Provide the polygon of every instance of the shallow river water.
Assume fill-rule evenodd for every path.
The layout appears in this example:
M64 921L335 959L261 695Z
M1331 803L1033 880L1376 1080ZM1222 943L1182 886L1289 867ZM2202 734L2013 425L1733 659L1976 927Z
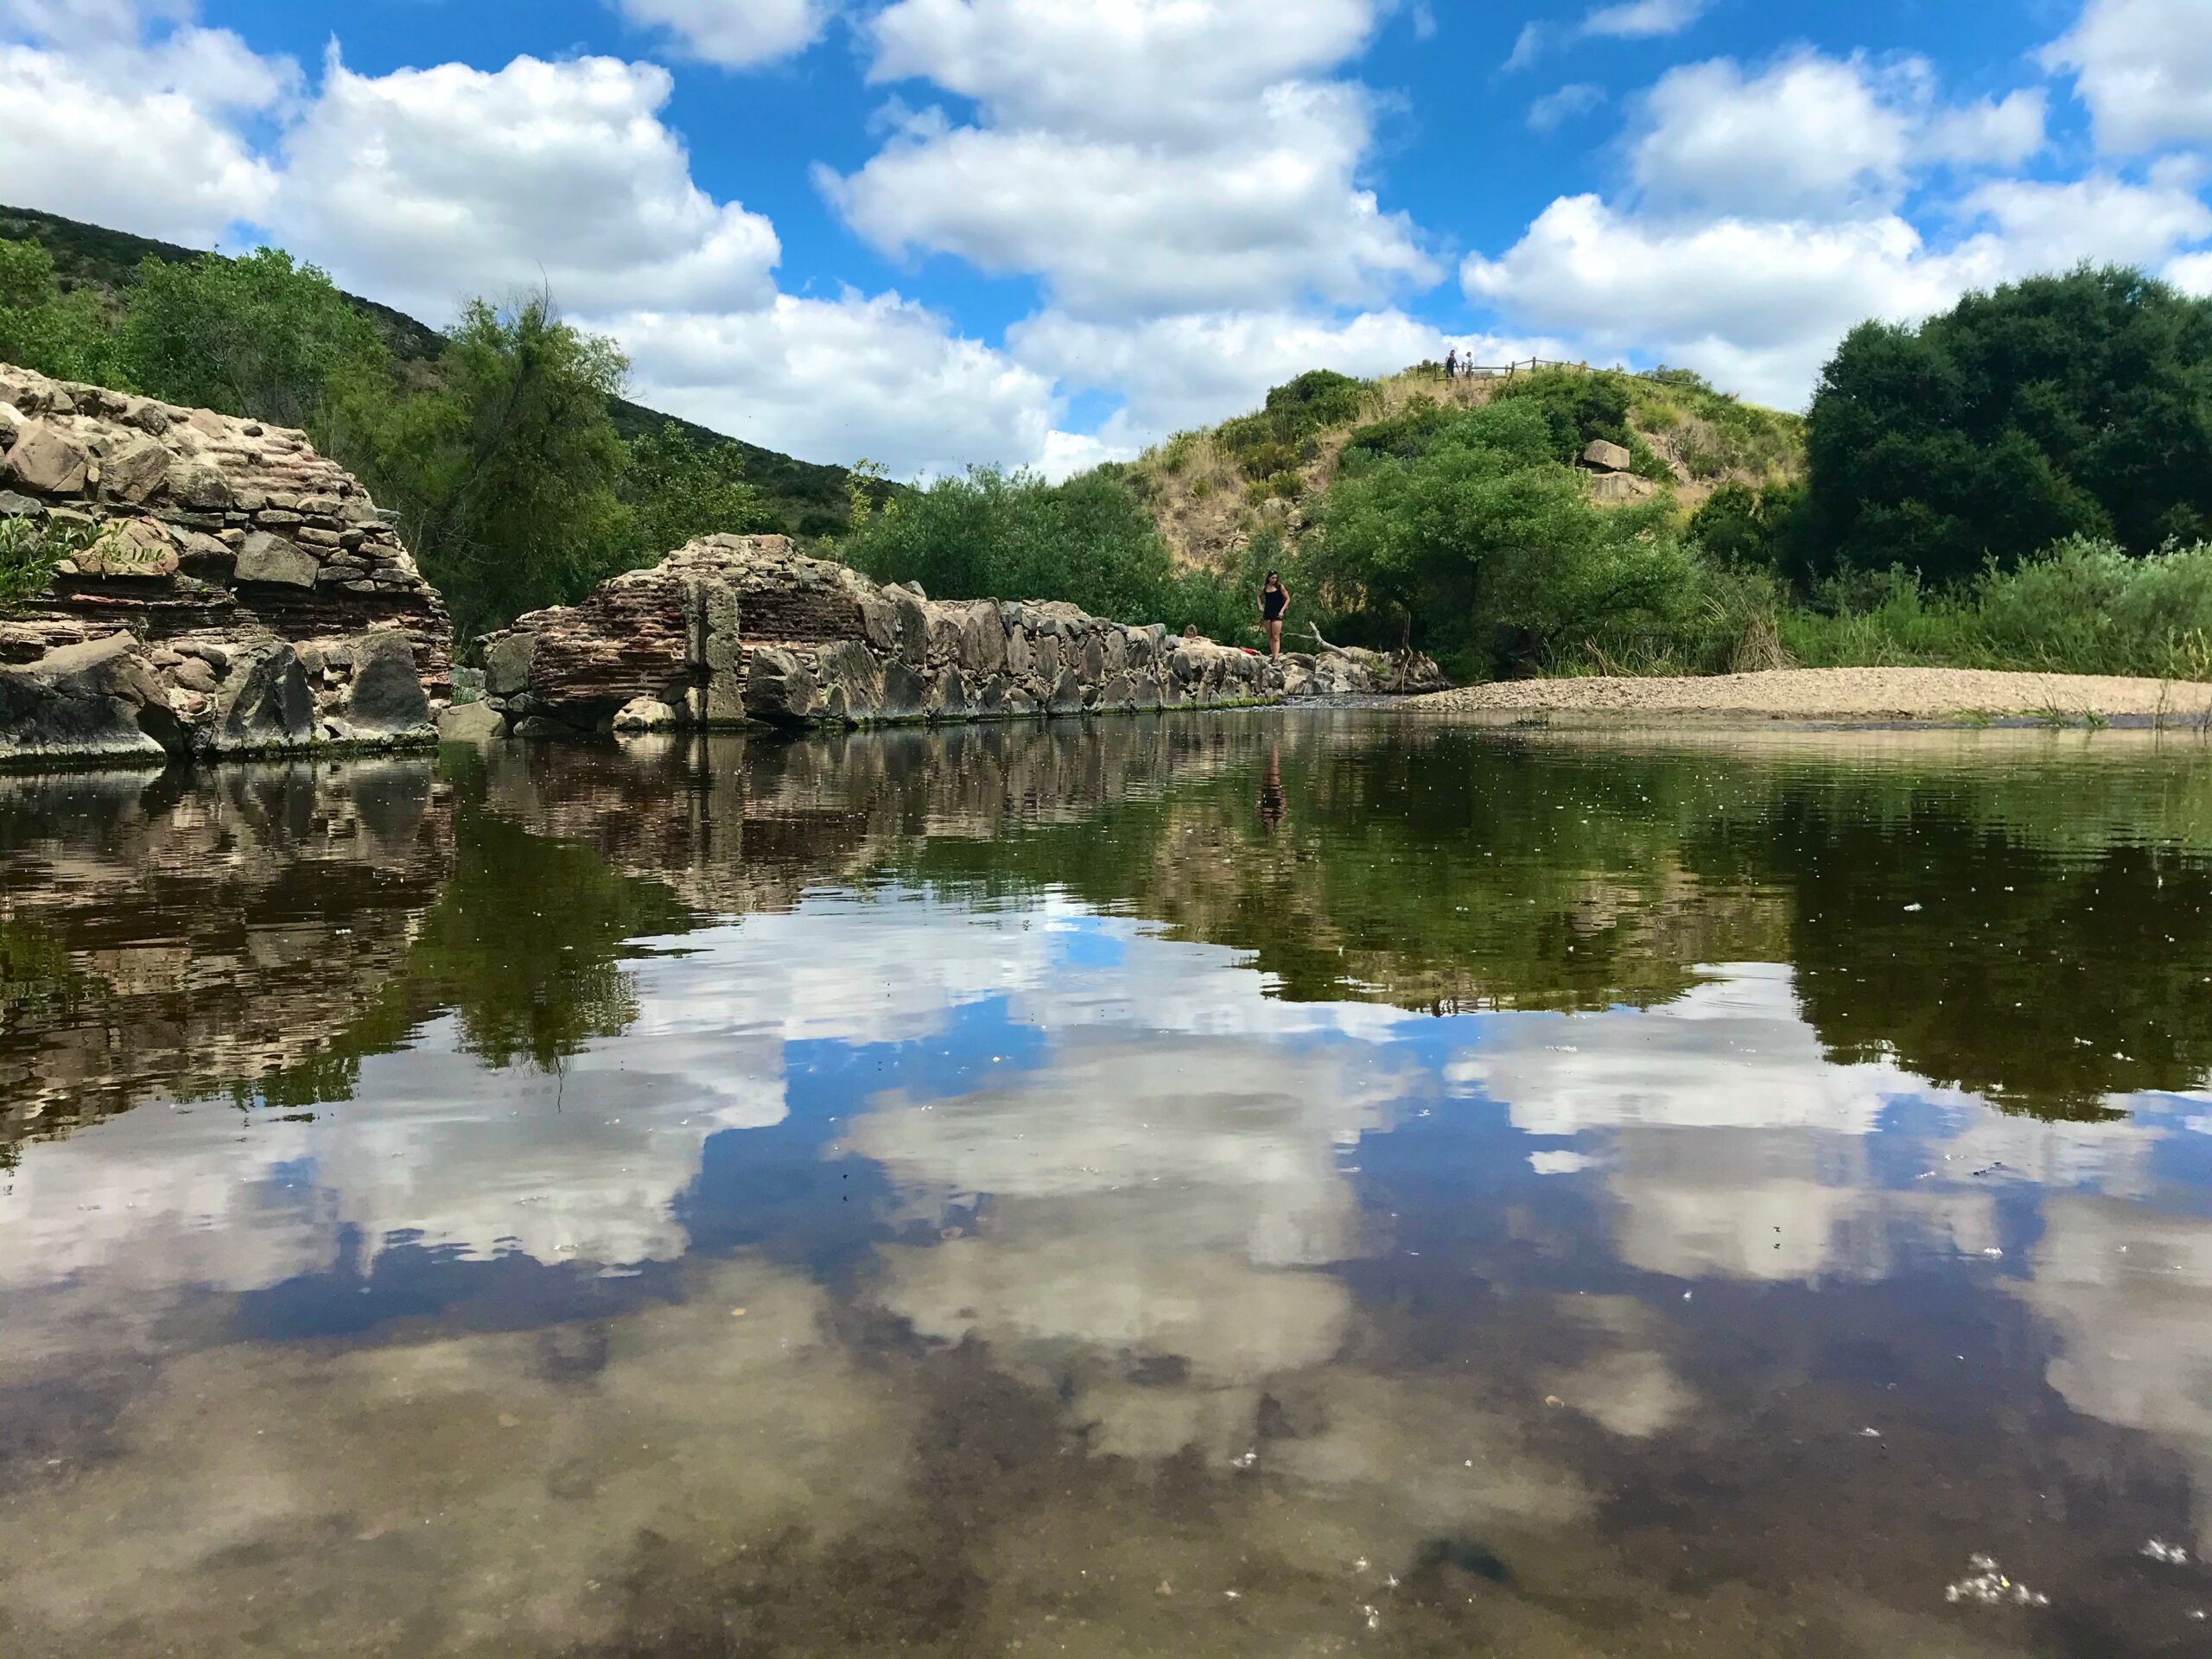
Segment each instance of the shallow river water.
M1842 734L1605 745L1443 726L1386 712L1307 712L238 768L199 777L0 778L0 1644L4 1655L781 1656L2141 1656L2212 1651L2212 751L2191 737Z

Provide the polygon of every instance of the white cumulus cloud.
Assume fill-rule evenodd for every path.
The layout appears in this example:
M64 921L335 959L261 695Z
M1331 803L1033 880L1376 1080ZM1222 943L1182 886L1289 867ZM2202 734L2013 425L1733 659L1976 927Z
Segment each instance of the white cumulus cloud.
M2212 296L2212 251L2179 256L2168 262L2161 273L2165 279L2187 292L2203 296Z
M551 63L524 56L493 73L456 63L370 78L348 70L333 54L319 98L284 140L285 174L270 220L281 240L362 290L436 321L450 317L459 299L549 287L565 308L586 315L638 308L758 308L772 300L779 242L770 221L733 203L716 202L693 182L683 143L658 117L672 88L665 70L599 57Z
M1945 99L1932 65L1914 57L1878 63L1802 51L1754 69L1723 59L1670 70L1642 99L1628 146L1630 188L1613 200L1589 193L1554 200L1510 249L1466 258L1460 275L1467 296L1492 308L1503 327L1560 334L1591 358L1623 354L1692 366L1745 395L1793 407L1806 401L1821 365L1848 328L1870 317L1906 322L1948 308L1963 291L2091 260L2139 264L2190 279L2196 245L2212 238L2197 163L2171 156L2133 177L2103 170L2067 181L2001 176L2044 149L2047 98L2039 88L1961 104Z
M1374 25L1376 7L1362 0L1084 0L1047 6L1036 0L900 0L873 21L874 80L927 79L982 106L976 123L955 125L939 112L911 120L857 172L820 175L824 190L860 234L887 253L950 252L991 273L1040 275L1058 305L1089 315L1135 317L1240 305L1363 302L1437 276L1408 218L1384 211L1357 176L1372 137L1369 95L1354 83L1318 78L1360 45Z
M1592 11L1581 24L1581 32L1588 35L1622 38L1656 38L1680 33L1699 21L1708 9L1711 0L1628 0L1624 3L1605 6Z
M2079 95L2090 109L2100 147L2125 155L2212 140L2212 34L2202 0L2089 0L2074 29L2042 54L2046 68L2074 73Z
M1643 127L1630 150L1631 177L1649 201L1763 215L1843 214L1896 203L1923 168L1936 162L1961 167L2016 165L2042 149L2046 100L2038 89L1954 107L1940 101L1933 67L1916 58L1878 68L1862 58L1835 59L1804 51L1751 73L1726 58L1678 68L1662 77L1643 101Z
M276 111L296 92L299 70L288 58L257 55L233 33L198 26L196 7L182 0L149 6L117 0L0 0L0 197L12 203L198 245L211 245L238 221L254 219L265 209L276 188L276 173L235 130L238 118Z
M616 0L622 16L634 24L666 30L689 54L728 68L747 67L798 54L820 38L835 8L824 0Z
M1403 282L1427 282L1434 272L1403 216L1382 213L1374 194L1350 184L1367 135L1364 111L1330 89L1287 86L1262 95L1248 138L1216 150L1176 151L1154 143L1042 130L966 128L893 143L850 177L830 181L831 195L853 226L873 244L895 254L917 250L951 252L994 274L1044 273L1061 305L1095 315L1141 315L1223 305L1287 302L1307 296L1351 302Z
M2004 269L2000 249L1985 237L1947 254L1933 253L1913 226L1895 215L1833 223L1727 218L1683 223L1648 220L1584 194L1553 202L1515 246L1498 257L1471 256L1461 273L1469 297L1491 303L1522 323L1588 342L1602 354L1633 352L1694 366L1752 397L1784 405L1802 404L1820 366L1847 329L1869 316L1906 318L1940 309L1966 287L1998 279Z
M958 334L944 317L896 294L848 295L834 302L782 296L763 308L723 313L635 313L606 322L632 355L633 395L641 401L735 435L814 461L847 462L863 455L883 461L899 476L957 472L971 463L1049 464L1063 471L1096 461L1052 429L1058 403L1051 379L994 348Z
M1929 158L1967 166L2016 167L2035 155L2045 145L2048 99L2042 88L2020 89L2000 99L1986 99L1939 112L1927 124L1920 148Z
M1631 149L1631 175L1645 194L1662 200L1720 205L1749 213L1829 211L1893 194L1910 154L1911 133L1907 116L1884 100L1859 65L1808 54L1751 76L1729 60L1679 67L1662 78L1645 100L1648 126Z
M2062 270L2084 261L2157 266L2179 246L2212 238L2212 211L2196 193L2194 168L2183 166L2153 168L2148 182L2138 185L2101 172L2065 183L2010 180L1986 184L1967 198L1966 209L1994 221L2013 253L2010 263L2017 269Z
M1010 124L1136 137L1199 127L1218 131L1268 88L1326 71L1359 49L1375 28L1376 0L898 0L874 19L872 81L924 79L992 107L997 118Z
M1592 111L1606 102L1604 89L1591 83L1572 83L1532 102L1526 120L1530 128L1540 132L1552 132L1573 118Z

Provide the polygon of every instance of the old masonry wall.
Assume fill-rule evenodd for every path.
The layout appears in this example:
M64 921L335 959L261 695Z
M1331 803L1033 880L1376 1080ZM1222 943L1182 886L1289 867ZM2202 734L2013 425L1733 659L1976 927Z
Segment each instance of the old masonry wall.
M484 703L452 709L445 723L451 735L550 737L610 729L693 728L757 722L787 726L965 721L1244 705L1336 693L1432 689L1443 683L1433 664L1420 659L1402 677L1388 659L1357 651L1290 656L1279 664L1241 648L1100 619L1064 603L931 601L912 586L878 584L842 565L799 556L783 537L709 537L689 544L654 568L616 576L581 605L531 613L486 640Z
M451 626L441 599L421 575L392 523L357 481L296 431L0 366L0 532L54 563L47 586L0 620L0 764L125 760L138 761L435 741L434 711L453 691Z

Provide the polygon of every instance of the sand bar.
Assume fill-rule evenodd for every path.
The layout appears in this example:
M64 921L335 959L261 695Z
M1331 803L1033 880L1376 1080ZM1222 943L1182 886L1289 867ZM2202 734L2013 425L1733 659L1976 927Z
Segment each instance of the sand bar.
M1979 723L1987 720L2105 721L2193 727L2212 721L2212 683L2141 678L1935 668L1886 667L1781 670L1728 676L1670 677L1589 677L1493 683L1409 699L1410 708L1507 721L1541 717L1555 723L1630 724L1688 720L1732 722L1757 721Z

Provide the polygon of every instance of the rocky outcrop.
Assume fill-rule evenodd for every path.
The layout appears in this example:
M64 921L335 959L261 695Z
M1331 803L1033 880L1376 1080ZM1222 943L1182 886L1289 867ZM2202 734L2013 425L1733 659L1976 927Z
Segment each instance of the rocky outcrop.
M1586 447L1580 459L1580 465L1588 475L1592 499L1601 504L1621 504L1649 499L1656 493L1657 487L1653 482L1633 473L1634 456L1624 446L1602 440L1594 440Z
M302 433L70 383L0 364L0 520L16 548L51 562L51 582L0 621L0 763L270 753L342 744L387 747L431 739L433 709L453 691L450 622L391 524L354 479L315 451Z
M582 731L715 728L754 722L789 726L944 722L1230 706L1387 688L1388 659L1342 651L1273 663L1243 649L1095 618L1067 604L931 601L912 585L880 586L842 564L799 556L782 537L713 537L692 543L656 567L613 578L582 605L532 613L486 640L486 704L517 737L552 737ZM1443 683L1432 664L1418 658L1412 677L1417 686Z

